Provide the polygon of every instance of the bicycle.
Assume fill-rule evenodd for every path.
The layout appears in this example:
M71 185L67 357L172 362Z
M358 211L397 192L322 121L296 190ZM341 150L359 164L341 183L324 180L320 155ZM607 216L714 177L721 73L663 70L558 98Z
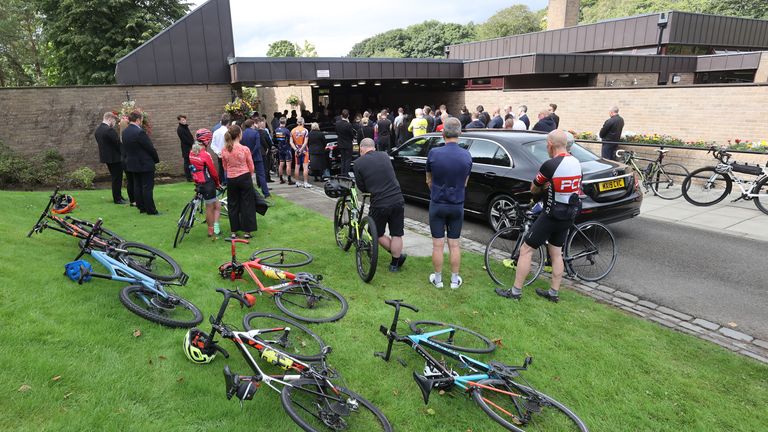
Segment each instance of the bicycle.
M230 354L215 341L216 333L235 344L252 371L254 375L243 375L232 373L228 365L224 369L227 400L236 397L241 401L251 400L262 383L280 394L282 406L291 419L305 431L331 430L392 431L390 423L381 411L369 401L344 386L337 385L332 381L341 379L338 373L327 365L326 359L331 350L320 338L304 326L285 318L267 314L249 313L243 320L246 331L239 331L222 322L230 298L234 298L246 307L252 307L256 299L251 295L234 290L216 289L225 296L216 317L210 316L212 328L209 335L195 328L190 330L185 337L184 347L188 358L196 363L209 363L218 351L227 359ZM277 375L268 374L258 365L257 357L285 372ZM248 348L255 349L259 355L252 355ZM297 347L303 348L304 354L295 352Z
M106 251L95 250L90 247L101 228L102 221L98 220L94 225L92 233L81 245L81 251L72 263L68 264L65 274L80 284L87 282L94 278L99 278L124 282L130 284L121 290L119 298L125 307L141 317L165 326L187 328L195 326L202 321L202 314L198 308L190 302L166 289L168 285L185 286L188 280L188 276L182 272L175 280L160 280L152 275L129 267L124 261L116 259L129 251L108 246ZM88 262L81 259L85 254L89 254L109 271L109 274L94 273L91 266Z
M173 245L174 249L182 242L185 235L190 232L194 225L198 214L202 215L205 211L205 206L202 194L199 189L199 186L195 186L195 195L191 201L187 203L181 213L177 222L177 230ZM217 198L221 204L221 215L227 216L227 199L224 195L227 189L223 187L217 190Z
M488 416L508 430L523 432L530 424L555 431L577 430L587 432L587 427L579 417L563 404L535 389L519 374L532 364L532 357L527 356L521 366L512 366L496 361L482 362L463 354L466 350L461 346L449 342L462 327L444 323L435 330L425 331L416 323L411 323L410 328L413 333L403 336L396 331L401 307L417 312L419 309L400 300L386 300L385 304L395 307L393 321L389 328L381 324L379 331L388 338L387 351L374 354L389 362L394 342L404 343L412 348L426 361L423 374L413 373L413 377L422 393L424 403L428 404L431 391L436 388L447 391L456 387L471 395L473 399ZM437 360L429 351L439 353L442 358L457 362L458 368L467 370L469 374L463 375L443 361ZM486 338L472 331L474 337Z
M599 281L610 273L617 259L617 251L615 238L612 232L604 224L594 221L589 221L578 224L573 224L569 230L563 250L563 258L566 274L572 278L578 278L587 281ZM497 231L488 242L484 256L486 271L496 284L504 286L513 286L520 249L526 236L538 214L529 211L531 205L521 205L516 203L513 207L505 210L505 217L522 222L520 226L512 226ZM546 244L533 251L531 270L523 285L527 286L534 282L542 273L547 260Z
M741 195L732 201L747 200L753 200L757 208L764 213L768 215L768 162L765 166L742 164L730 161L732 154L723 149L718 149L713 146L708 150L707 154L711 153L720 162L715 166L710 166L698 169L690 173L683 182L682 189L683 195L688 202L697 206L709 206L719 203L730 194L734 183L740 188ZM756 176L753 181L747 182L736 176L734 172Z
M376 225L373 218L364 213L366 198L370 195L362 193L362 198L358 198L355 180L344 176L333 176L326 183L325 190L326 195L337 200L334 212L334 234L337 245L344 251L348 251L351 246L355 246L356 267L358 274L363 281L367 283L372 280L376 272L378 256L378 235ZM349 183L348 187L341 183Z
M306 252L292 249L280 248L263 249L252 254L249 261L238 263L236 256L236 243L250 243L246 239L225 239L231 243L231 261L219 266L220 276L233 282L243 277L246 272L259 288L246 292L271 295L280 310L291 317L302 321L316 323L337 321L345 315L348 309L348 304L345 298L337 292L320 284L323 276L300 272L295 274L279 269L302 266L311 262L313 258ZM271 286L265 286L259 279L254 270L260 271L263 275L282 282Z
M670 150L661 149L655 149L658 154L657 159L653 160L636 156L635 152L624 150L616 150L616 157L622 157L625 164L630 165L639 176L646 193L650 190L660 198L670 200L679 198L682 194L681 183L689 174L688 170L682 165L675 163L662 163L666 153ZM650 163L645 168L641 169L638 165L637 161L645 161Z

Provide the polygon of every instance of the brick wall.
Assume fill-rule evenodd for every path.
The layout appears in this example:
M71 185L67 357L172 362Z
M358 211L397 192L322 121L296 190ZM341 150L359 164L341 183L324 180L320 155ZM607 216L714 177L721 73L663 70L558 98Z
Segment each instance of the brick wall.
M101 175L107 174L106 166L99 163L97 146L93 134L105 111L119 110L121 103L126 100L126 93L151 115L152 139L162 161L168 161L171 167L181 173L183 169L179 141L176 132L178 114L186 114L192 130L213 126L223 111L223 107L231 98L230 85L186 85L181 86L111 86L0 88L0 141L23 154L28 154L47 149L57 149L65 158L68 171L87 165Z
M756 71L754 82L759 83L764 83L768 82L768 52L762 52L760 62Z
M307 110L313 111L312 96L312 88L308 86L292 86L290 87L267 87L258 89L258 96L261 102L260 113L266 113L269 122L273 118L272 114L277 111L281 112L285 110L291 111L292 107L286 103L287 98L292 95L296 95L305 105Z
M450 113L458 113L460 105L465 104L471 109L482 103L489 112L495 106L526 104L529 109L529 116L552 103L558 104L557 114L561 117L560 128L597 133L608 116L607 111L613 105L618 106L625 121L624 132L666 134L686 140L704 140L726 144L729 139L756 140L768 139L768 86L742 85L726 86L697 86L693 87L667 86L648 88L625 88L499 91L495 90L458 92L450 95L449 108Z

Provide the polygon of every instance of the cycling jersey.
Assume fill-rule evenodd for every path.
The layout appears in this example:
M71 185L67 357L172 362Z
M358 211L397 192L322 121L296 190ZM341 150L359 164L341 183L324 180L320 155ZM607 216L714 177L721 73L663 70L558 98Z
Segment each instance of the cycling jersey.
M273 141L280 151L281 150L290 149L289 136L290 138L290 131L284 127L281 126L275 130Z
M307 149L306 147L308 132L303 126L297 126L290 132L291 139L296 148L296 153L301 154L305 153Z
M579 160L567 153L562 153L543 163L534 180L534 184L541 187L550 182L550 186L546 192L546 198L544 202L544 213L559 219L569 218L566 214L579 213L573 208L579 206L579 196L581 192L582 171Z
M192 152L189 153L189 160L190 162L189 166L194 182L198 185L204 184L212 180L217 188L220 183L217 172L210 155L205 150L201 150L197 155Z
M427 133L428 123L427 119L421 118L414 118L408 127L408 131L413 133L413 136L416 137Z

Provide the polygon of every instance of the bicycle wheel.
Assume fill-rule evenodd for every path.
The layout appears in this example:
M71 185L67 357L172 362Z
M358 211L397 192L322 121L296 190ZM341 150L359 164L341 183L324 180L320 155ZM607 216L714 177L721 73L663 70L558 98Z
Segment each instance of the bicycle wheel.
M345 315L348 309L348 304L345 298L335 291L315 283L292 283L288 288L280 291L274 297L277 307L283 312L291 317L301 321L316 323L337 321Z
M145 275L158 280L167 281L178 279L182 273L180 266L168 255L154 248L140 243L130 242L124 242L118 247L117 258L131 268L140 272Z
M685 199L690 203L697 206L711 206L721 201L731 192L732 182L729 176L716 172L714 167L705 167L693 171L684 179L682 186L682 193Z
M486 247L485 256L485 267L488 274L495 283L502 286L513 287L517 269L517 261L519 253L519 249L522 244L521 228L516 226L502 229L494 234ZM545 249L543 246L533 251L530 271L524 282L524 286L527 286L534 282L542 272L546 258Z
M350 249L352 242L350 224L350 214L346 207L346 205L349 197L345 196L337 200L337 201L334 213L334 234L336 243L338 247L345 251Z
M294 358L304 361L319 361L323 356L322 350L327 346L322 339L306 327L288 318L267 313L260 313L254 312L246 315L243 319L243 327L248 331L259 329L266 331L254 337L263 341L272 347Z
M183 209L177 222L177 228L176 235L174 241L173 247L176 248L182 241L185 235L191 228L194 221L195 216L194 211L195 210L193 202L189 202Z
M392 431L392 427L382 412L370 402L354 392L345 388L337 386L332 389L326 382L319 382L313 379L301 379L283 387L281 394L281 402L288 416L305 431L337 431L341 430L362 431Z
M456 351L481 354L494 352L496 346L490 339L474 331L458 325L434 321L417 321L408 323L412 333L422 334L449 328L454 329L453 333L448 332L441 334L429 337L429 340L433 342Z
M120 299L124 306L132 312L146 319L168 327L181 328L190 328L200 323L204 317L198 308L190 302L169 292L165 298L141 285L130 285L120 290Z
M375 222L371 216L365 216L362 220L359 229L360 237L356 243L356 266L358 274L363 281L367 283L371 281L375 274L377 266L378 254L379 247L377 230Z
M674 163L667 163L660 166L658 171L652 177L648 179L648 183L651 188L658 197L669 200L676 199L682 196L682 184L684 180L689 174L688 170L682 165Z
M603 279L612 270L617 258L617 250L614 236L606 226L598 222L585 222L571 229L564 251L564 261L570 272L585 281L597 281Z
M266 265L277 268L290 268L303 266L313 262L313 256L307 252L299 250L286 248L269 248L256 251L251 255L250 260L254 260L259 259L260 264Z
M759 196L754 197L754 201L757 208L763 212L763 213L768 214L768 176L767 176L760 179L751 192Z
M577 431L588 432L587 427L579 417L564 405L548 396L533 389L513 382L499 379L488 379L478 382L472 391L472 397L484 412L495 421L510 431L523 432L530 426L538 426L538 429L556 431Z

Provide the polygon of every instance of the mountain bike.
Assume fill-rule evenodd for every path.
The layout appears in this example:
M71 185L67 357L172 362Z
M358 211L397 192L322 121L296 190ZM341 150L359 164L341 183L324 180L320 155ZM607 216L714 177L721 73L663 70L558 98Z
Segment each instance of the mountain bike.
M646 193L650 190L660 198L670 200L678 198L683 195L681 186L683 181L689 174L688 170L682 165L675 163L662 163L666 153L670 150L663 149L655 149L658 154L657 159L653 160L636 156L635 152L624 150L616 150L616 156L623 158L623 163L631 166L640 178ZM638 161L642 161L649 162L645 168L641 169L638 165Z
M424 403L428 404L431 391L437 389L447 391L456 387L469 394L488 416L508 430L523 432L530 426L538 427L538 430L565 431L588 431L587 427L581 419L566 406L534 388L521 375L532 363L532 357L526 357L521 366L512 366L496 361L485 363L467 356L462 346L448 341L463 328L448 324L424 331L417 323L411 323L410 327L413 334L399 335L397 329L401 307L418 313L418 308L398 300L386 300L385 304L395 307L393 320L389 328L381 324L379 331L388 338L387 351L374 354L389 362L394 342L404 343L416 351L426 361L423 374L413 373L413 377L422 393ZM449 359L468 374L452 368L444 359ZM429 351L437 352L443 360L436 359Z
M617 259L617 249L614 235L604 224L594 221L571 225L563 249L563 259L567 275L587 281L598 281L607 276L614 266ZM494 282L503 286L511 287L514 283L520 249L526 236L538 214L529 211L532 206L515 203L511 208L504 210L512 220L522 221L521 226L512 226L499 230L492 236L487 245L484 258L486 271ZM530 273L523 284L527 286L534 282L541 274L548 259L546 244L533 251Z
M202 321L202 313L195 305L167 289L170 285L185 286L188 280L188 276L179 270L180 275L174 280L162 280L130 267L119 257L129 252L128 250L109 246L103 251L91 248L94 239L98 237L101 227L101 219L94 224L92 233L82 242L80 252L73 262L67 265L66 275L80 284L87 282L94 278L100 278L124 282L130 284L121 290L120 299L124 306L132 312L148 320L170 327L178 327L187 328L195 326ZM89 254L109 271L109 274L101 274L93 272L91 266L88 262L81 259L85 254Z
M363 194L359 199L354 179L342 176L334 176L328 180L325 191L328 196L337 200L334 212L334 233L336 244L344 251L348 251L351 246L355 246L356 267L358 274L363 281L367 283L372 280L376 272L378 256L378 235L376 225L373 218L364 213L365 201L369 194Z
M224 372L227 399L238 398L241 402L252 399L262 383L280 394L282 406L291 419L305 431L336 431L345 430L368 431L393 431L390 423L381 411L369 401L344 386L336 385L334 381L343 381L338 372L328 366L325 359L332 350L320 338L305 327L288 319L268 314L249 314L244 319L245 331L240 331L222 322L229 301L232 297L247 307L251 307L256 300L252 295L231 290L217 289L225 297L216 317L209 317L212 327L210 335L196 329L190 330L185 338L185 347L188 357L197 363L209 362L218 351L226 358L230 356L215 339L217 333L235 344L252 371L254 375L242 375L234 373L225 365ZM279 374L268 374L258 365L257 358L284 371ZM249 347L257 351L259 355L252 355Z
M742 200L753 200L757 208L768 215L768 162L765 166L742 164L730 161L732 154L723 149L717 149L713 145L706 154L712 153L719 162L716 166L705 167L695 170L683 181L682 190L684 197L688 202L697 206L709 206L719 203L731 193L734 182L739 188L742 194L731 202ZM757 176L753 181L744 181L733 172Z
M219 273L222 278L234 281L242 279L246 272L259 288L246 293L251 294L257 293L270 295L279 309L284 313L301 321L316 323L337 321L345 315L348 309L348 304L345 298L337 292L320 284L323 276L302 272L294 274L280 269L302 266L312 262L312 256L306 252L292 249L280 248L273 248L260 250L251 255L250 260L243 263L238 262L236 256L236 243L250 243L244 239L225 239L231 243L231 261L219 266ZM254 270L259 271L266 276L280 281L277 285L265 286L259 279Z
M173 247L175 248L182 242L185 235L189 233L195 224L198 215L204 215L205 211L205 206L202 194L197 186L195 186L195 195L191 201L187 203L181 213L177 222L177 229ZM222 187L217 190L217 198L221 204L221 215L227 216L227 207L226 188Z

